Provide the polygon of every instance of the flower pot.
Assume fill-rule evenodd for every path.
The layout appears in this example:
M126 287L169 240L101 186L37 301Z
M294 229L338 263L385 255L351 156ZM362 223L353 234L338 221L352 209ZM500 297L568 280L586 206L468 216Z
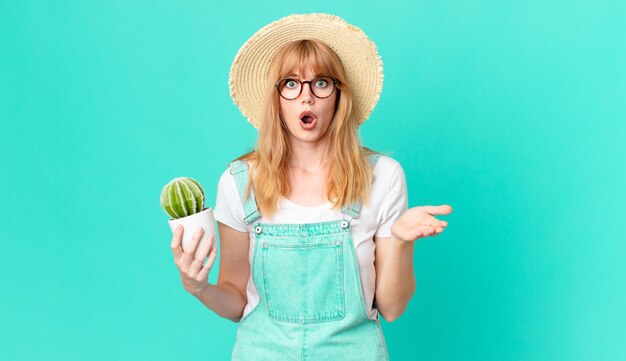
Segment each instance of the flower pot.
M200 212L192 215L176 219L167 220L173 233L180 223L184 228L182 243L182 248L185 253L191 252L192 241L192 237L196 231L200 226L204 228L204 232L196 250L198 249L208 242L208 237L215 234L215 223L211 207L207 207ZM215 236L212 243L211 249L216 246Z

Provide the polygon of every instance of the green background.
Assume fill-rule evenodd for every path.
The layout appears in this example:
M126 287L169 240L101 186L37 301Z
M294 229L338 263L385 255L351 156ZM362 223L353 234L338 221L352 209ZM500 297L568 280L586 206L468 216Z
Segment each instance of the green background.
M158 200L162 187L177 175L196 178L207 191L206 206L213 206L218 179L230 160L254 147L257 134L234 105L228 91L228 69L239 48L258 28L290 13L323 12L336 14L364 30L379 47L386 78L379 104L361 130L362 144L391 154L406 170L410 206L451 204L454 213L441 217L450 223L441 236L419 240L415 248L416 292L403 316L393 323L382 322L392 360L626 360L626 247L625 243L626 165L626 5L621 1L322 1L314 5L300 1L228 2L187 1L4 1L0 7L0 92L1 236L0 358L7 360L228 360L238 325L215 314L183 289L169 246L172 235ZM208 279L217 282L217 262Z

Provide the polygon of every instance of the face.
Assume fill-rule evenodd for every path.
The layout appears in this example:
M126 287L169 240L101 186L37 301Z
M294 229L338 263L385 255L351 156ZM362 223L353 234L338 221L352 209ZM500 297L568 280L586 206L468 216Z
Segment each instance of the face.
M296 98L290 101L279 96L280 100L280 113L290 133L290 140L297 142L320 142L323 138L333 118L338 91L336 85L332 95L326 98L318 98L313 94L309 83L302 83L302 93ZM290 77L303 81L313 80L317 74L313 74L309 68L304 75L296 72ZM312 112L312 118L301 119L303 112Z

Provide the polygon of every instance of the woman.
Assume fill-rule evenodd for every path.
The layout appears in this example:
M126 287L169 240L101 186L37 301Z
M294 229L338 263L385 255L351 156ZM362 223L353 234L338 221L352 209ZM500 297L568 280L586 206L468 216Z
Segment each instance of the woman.
M242 112L259 131L256 149L232 162L220 178L214 214L218 224L222 252L217 286L208 284L207 279L216 255L216 248L198 249L185 255L179 248L183 230L177 230L171 243L185 289L221 316L240 323L232 356L233 360L388 360L389 356L379 320L379 313L390 322L402 314L415 289L412 260L415 239L441 233L448 223L437 219L432 215L451 213L450 206L407 208L408 200L403 169L397 161L360 146L357 129L367 118L378 100L382 86L382 65L374 45L361 30L332 15L308 14L283 18L261 29L243 45L233 63L230 82L231 94ZM193 236L196 245L202 234L201 229Z

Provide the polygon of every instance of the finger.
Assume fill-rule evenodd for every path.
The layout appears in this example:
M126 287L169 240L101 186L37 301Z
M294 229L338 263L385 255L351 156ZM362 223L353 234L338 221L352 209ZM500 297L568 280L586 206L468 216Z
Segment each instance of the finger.
M427 219L420 222L423 223L429 226L434 227L444 227L448 225L448 222L442 220L438 220L437 218L431 216L431 217Z
M190 266L195 254L196 248L200 239L201 239L203 231L203 227L199 227L197 231L194 234L191 239L190 245L190 249L186 252L183 253L183 264L187 266L188 269Z
M207 257L207 255L213 242L213 235L209 235L206 242L203 242L195 253L195 254L189 269L189 273L192 275L196 275L200 270L204 261Z
M212 234L207 237L206 242L202 242L198 248L195 253L195 258L199 260L204 260L209 252L213 243L213 236Z
M430 224L426 223L427 224L420 224L418 225L418 229L423 232L427 232L431 229L433 228Z
M195 278L198 273L202 267L202 262L203 264L204 259L200 260L194 258L191 262L187 273L189 277L191 277Z
M198 273L202 267L202 265L206 257L205 255L204 257L200 256L198 257L194 256L189 266L188 273L190 277L195 277Z
M419 227L419 231L425 236L431 235L433 231L433 227L426 225L420 225Z
M214 262L216 258L217 252L217 247L213 247L210 252L208 260L199 273L198 276L201 279L208 278L208 274L213 265Z
M181 246L182 238L184 231L184 227L180 224L176 229L173 236L170 246L172 250L175 260L180 258L183 252Z
M448 205L441 205L439 206L425 206L424 205L423 210L430 214L435 214L442 215L451 213L452 209L452 207Z

